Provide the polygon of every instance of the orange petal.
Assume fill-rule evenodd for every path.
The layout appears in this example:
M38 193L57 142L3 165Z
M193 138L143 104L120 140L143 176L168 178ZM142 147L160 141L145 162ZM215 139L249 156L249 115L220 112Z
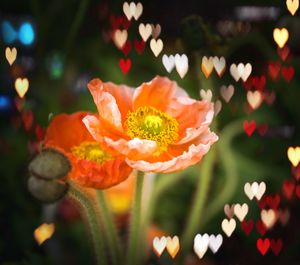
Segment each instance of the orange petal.
M127 165L124 160L115 159L115 160L108 161L101 165L95 163L91 161L83 160L77 160L75 164L75 168L70 175L71 179L80 185L86 187L90 187L100 189L105 189L113 186L118 184L127 179L131 172L132 172L132 168Z
M108 147L112 148L116 151L127 157L131 158L140 159L144 159L152 155L157 149L157 143L154 141L144 139L134 138L130 140L120 139L115 141L110 138L106 137L105 136L104 140Z
M140 107L147 106L151 106L156 108L162 111L164 111L176 93L177 83L173 81L171 81L167 78L157 76L151 81L143 84L135 90L134 95L133 103L134 107L134 111Z
M103 137L101 133L100 134L101 127L100 122L98 118L92 115L86 115L82 120L82 121L86 127L86 128L94 139L94 140L98 142L102 142L103 141Z
M129 87L125 85L117 85L113 83L109 82L107 82L103 83L100 79L94 79L89 83L89 87L102 90L105 92L107 92L112 95L115 99L122 117L122 119L123 123L126 118L127 112L130 110L132 110L134 89Z
M88 87L93 97L93 98L98 110L100 118L106 121L112 125L118 130L123 131L121 114L116 100L115 97L104 89L105 85L100 79L93 79L93 80L89 82Z
M99 142L103 142L103 137L106 136L111 138L115 140L122 138L129 139L129 137L123 132L118 130L113 126L105 120L100 120L96 117L92 115L88 115L82 119L83 122L87 129L94 139L95 141Z
M182 170L195 164L199 162L202 158L209 150L211 145L219 139L214 133L208 131L204 134L200 136L194 144L190 145L186 151L170 160L162 162L156 162L152 163L144 160L132 160L125 158L128 165L137 170L148 172L153 172L166 173L178 171Z
M93 140L92 136L90 135L82 121L83 117L89 114L88 112L79 112L71 114L60 114L53 117L50 124L47 129L45 134L44 145L47 147L55 147L63 150L69 152L72 147L79 144L84 141L88 141Z
M207 130L209 125L212 121L214 115L213 104L207 101L197 101L193 99L185 97L178 97L172 101L167 111L170 115L177 119L179 126L179 134L178 141L174 144L183 144L188 142L194 139Z

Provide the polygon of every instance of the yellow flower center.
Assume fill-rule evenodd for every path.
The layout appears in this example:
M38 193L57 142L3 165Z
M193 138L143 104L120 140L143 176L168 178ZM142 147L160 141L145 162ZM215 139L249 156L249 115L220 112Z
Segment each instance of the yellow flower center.
M72 147L71 151L78 159L82 159L91 161L95 162L99 164L102 164L107 161L112 159L112 156L101 148L100 144L96 142L93 142L85 141L78 146Z
M125 123L127 130L127 134L132 138L137 138L155 141L158 145L159 149L159 153L167 150L168 145L174 142L178 137L178 124L177 120L168 114L157 109L153 107L146 106L144 107L139 107L136 111L128 113Z

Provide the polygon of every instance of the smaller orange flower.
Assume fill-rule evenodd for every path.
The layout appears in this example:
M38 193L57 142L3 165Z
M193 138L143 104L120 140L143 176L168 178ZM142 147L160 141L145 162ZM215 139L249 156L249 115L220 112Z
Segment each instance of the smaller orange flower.
M72 169L68 176L72 180L82 186L103 189L116 185L127 179L132 170L125 162L124 160L117 157L105 149L99 143L95 141L86 128L82 121L83 118L90 113L84 112L78 112L69 115L67 114L61 114L56 116L52 119L51 123L47 129L44 142L45 147L49 147L54 148L64 153L70 160L72 164Z

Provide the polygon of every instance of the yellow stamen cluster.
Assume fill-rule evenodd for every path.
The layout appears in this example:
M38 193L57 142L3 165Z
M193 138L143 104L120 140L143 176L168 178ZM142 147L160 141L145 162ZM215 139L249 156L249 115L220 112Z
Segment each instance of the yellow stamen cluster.
M77 146L73 147L71 150L74 155L79 159L82 159L91 161L95 162L99 164L102 164L107 161L112 159L112 156L101 148L100 144L96 142L92 142L86 141Z
M168 145L174 142L178 137L178 124L177 120L168 114L157 109L153 107L147 106L138 108L135 112L129 112L126 119L125 124L127 131L128 136L132 138L137 138L155 141L158 145L159 149L159 153L167 150Z

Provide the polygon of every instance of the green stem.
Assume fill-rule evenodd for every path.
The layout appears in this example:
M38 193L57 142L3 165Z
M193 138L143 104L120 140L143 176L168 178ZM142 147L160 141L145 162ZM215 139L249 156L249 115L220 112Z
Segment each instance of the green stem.
M205 205L209 189L212 173L215 156L216 151L216 147L214 145L206 156L202 159L204 160L201 165L196 192L192 206L193 205L186 224L185 229L181 238L181 244L182 248L180 254L179 261L182 263L187 253L188 252L193 241L193 238L196 233L200 223L201 218L203 218L203 212Z
M97 202L99 206L103 223L106 236L106 238L111 254L112 264L118 265L121 264L121 249L117 231L116 227L114 223L113 217L107 205L106 199L105 196L101 190L97 190L99 191L96 191L97 197Z
M193 170L190 169L186 169L188 170L183 171L166 174L160 175L157 179L156 183L154 183L154 187L150 197L149 202L147 206L147 210L145 214L144 223L144 227L148 227L152 220L153 214L158 201L160 197L166 190L170 189L175 186L178 182L185 178L187 174Z
M129 236L129 241L127 257L127 265L138 265L139 261L140 261L139 257L141 254L139 250L139 240L141 232L141 208L142 190L143 186L144 174L142 171L137 174L136 181L135 194L133 200L133 204L130 217L131 219L130 223Z
M238 135L242 130L242 121L238 120L238 121L233 122L225 127L220 134L219 140L217 148L220 155L220 160L221 164L225 171L225 180L221 190L218 192L218 196L208 205L206 213L206 217L202 225L203 225L210 221L219 210L224 206L225 202L228 202L234 194L236 190L238 183L238 173L235 160L235 157L232 151L232 141L236 135Z
M226 126L220 134L218 146L217 147L220 155L220 159L221 165L225 171L225 180L221 190L218 192L218 196L208 205L207 210L205 214L205 219L202 224L203 225L208 223L215 215L221 209L224 207L225 202L228 202L234 194L237 187L238 179L238 174L236 166L235 158L232 152L231 142L236 135L242 130L241 121L237 121L239 122L234 122Z
M143 206L143 210L145 210L142 217L141 230L142 231L147 231L148 227L152 220L154 211L157 204L158 200L163 193L168 189L174 187L175 184L181 180L186 176L183 172L174 172L176 173L164 174L159 176L153 185L154 185L151 192L150 190L150 196L147 201L147 203ZM144 250L147 250L145 251L141 251L141 262L145 260L144 259L147 254L146 254L149 249L149 247L148 243L143 236L146 233L144 233L140 235L140 242L139 246Z
M96 257L96 261L98 265L104 265L108 264L107 256L105 254L104 236L102 228L101 223L97 217L97 214L94 208L91 200L80 189L73 185L70 185L69 193L68 193L71 198L80 206L83 211L84 217L86 218L92 240L94 250Z

